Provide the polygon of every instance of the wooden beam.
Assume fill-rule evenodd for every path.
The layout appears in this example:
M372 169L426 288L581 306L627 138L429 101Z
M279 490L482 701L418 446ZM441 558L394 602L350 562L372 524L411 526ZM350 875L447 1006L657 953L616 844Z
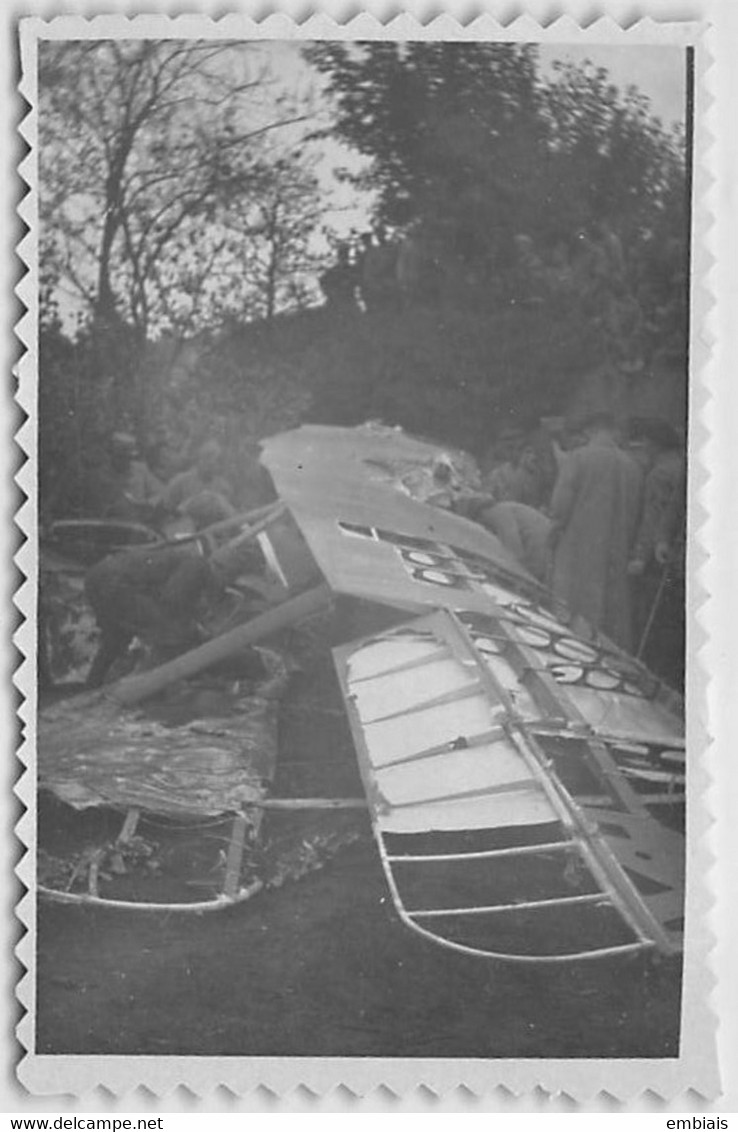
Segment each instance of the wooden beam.
M228 848L223 894L228 900L233 900L238 893L240 885L240 879L246 835L248 828L248 823L246 817L243 813L238 813L234 819L231 836Z
M251 540L268 527L285 513L286 507L283 503L279 502L264 516L258 521L236 535L221 547L218 549L229 549L234 548Z
M236 531L245 524L255 524L265 519L275 518L285 510L285 505L281 500L277 499L268 504L232 516L218 521L200 530L176 538L170 537L154 545L160 548L180 547L201 540L210 541L212 536L223 533L232 529Z
M247 646L285 629L328 607L332 600L331 589L325 584L321 584L266 611L249 621L210 641L154 669L121 680L104 692L107 698L122 706L131 706L155 695L176 681L187 678L237 654Z
M136 808L129 808L126 815L121 831L116 840L116 845L120 846L129 843L134 836L140 817L140 810Z

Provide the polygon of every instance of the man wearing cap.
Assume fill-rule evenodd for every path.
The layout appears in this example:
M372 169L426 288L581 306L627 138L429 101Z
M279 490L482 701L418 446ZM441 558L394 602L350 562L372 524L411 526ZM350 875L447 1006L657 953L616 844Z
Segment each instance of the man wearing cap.
M142 521L151 520L158 507L164 487L142 460L136 458L137 451L135 437L125 432L115 432L110 439L110 471L99 478L98 491L101 501L98 507L98 517Z
M684 485L684 463L681 443L677 432L665 421L656 419L637 422L633 430L633 439L643 444L648 460L648 470L645 482L641 518L629 566L629 574L639 577L652 562L664 566L670 554L670 517L678 505Z

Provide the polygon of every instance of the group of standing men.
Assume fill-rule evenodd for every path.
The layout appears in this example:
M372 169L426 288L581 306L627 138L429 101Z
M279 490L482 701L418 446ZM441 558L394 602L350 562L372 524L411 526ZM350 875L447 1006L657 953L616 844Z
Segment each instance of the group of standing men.
M624 648L647 655L653 601L664 599L661 578L668 569L677 572L683 551L684 495L684 470L676 435L662 422L645 422L633 437L640 449L628 451L619 445L616 422L604 414L592 418L587 427L587 443L566 455L551 498L552 591L573 610Z
M663 677L678 686L683 680L685 468L678 433L662 420L635 421L625 438L616 420L607 413L596 413L582 423L565 448L553 441L554 475L545 473L545 448L529 440L486 473L481 494L460 499L457 508L492 531L524 567L546 585L588 628L601 631L618 645L641 656Z

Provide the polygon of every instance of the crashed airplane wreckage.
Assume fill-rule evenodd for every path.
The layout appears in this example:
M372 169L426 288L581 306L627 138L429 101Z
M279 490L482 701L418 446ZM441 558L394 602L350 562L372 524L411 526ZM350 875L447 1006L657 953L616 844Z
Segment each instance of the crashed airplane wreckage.
M645 667L601 637L589 639L574 631L567 616L484 528L427 502L426 484L441 451L394 429L366 426L356 429L307 426L264 442L262 458L283 506L261 524L257 536L269 568L283 585L284 603L162 668L122 681L110 694L120 704L130 704L166 685L174 664L180 677L345 598L360 610L365 632L333 650L380 855L396 911L407 927L440 945L463 952L514 961L566 961L651 951L666 955L680 952L683 929L685 752L680 697L660 683Z

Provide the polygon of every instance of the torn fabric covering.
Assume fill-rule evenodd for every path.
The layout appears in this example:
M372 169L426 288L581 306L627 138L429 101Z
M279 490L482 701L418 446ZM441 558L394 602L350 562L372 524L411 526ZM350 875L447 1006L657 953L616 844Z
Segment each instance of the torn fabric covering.
M227 713L171 728L147 716L144 710L126 711L99 695L81 705L79 696L57 704L39 714L38 751L39 786L78 810L93 806L137 809L164 815L215 816L240 810L263 795L265 784L273 777L276 761L278 703L289 678L282 657L268 649L258 650L269 675L249 694L236 695Z

